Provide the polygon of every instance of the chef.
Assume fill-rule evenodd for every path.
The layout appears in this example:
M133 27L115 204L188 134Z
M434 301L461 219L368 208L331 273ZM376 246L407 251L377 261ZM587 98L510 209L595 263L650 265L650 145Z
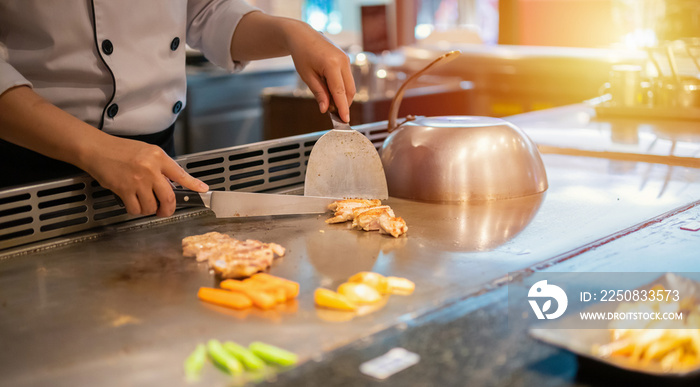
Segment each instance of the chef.
M242 0L70 0L56 1L34 0L0 0L0 186L6 187L85 171L121 198L130 214L169 216L176 210L171 181L198 192L207 191L207 184L187 174L174 160L173 133L174 122L186 104L185 43L201 51L209 61L231 72L241 70L248 61L290 55L299 74L314 94L322 113L334 102L342 119L349 122L349 107L355 92L348 57L319 33L301 21L267 15Z

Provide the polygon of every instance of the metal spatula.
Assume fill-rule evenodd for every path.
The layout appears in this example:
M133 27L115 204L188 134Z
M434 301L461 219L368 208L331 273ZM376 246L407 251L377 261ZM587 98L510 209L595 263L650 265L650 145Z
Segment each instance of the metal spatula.
M380 157L376 149L370 140L361 133L353 129L339 118L335 110L329 112L333 123L334 129L325 134L316 142L309 156L305 180L305 196L377 199L388 199L388 192L386 178Z

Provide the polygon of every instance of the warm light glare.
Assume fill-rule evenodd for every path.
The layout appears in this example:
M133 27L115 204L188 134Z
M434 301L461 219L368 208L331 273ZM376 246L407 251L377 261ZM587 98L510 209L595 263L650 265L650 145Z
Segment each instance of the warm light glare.
M434 28L433 25L429 24L419 24L415 26L414 34L416 39L423 39L429 36L432 32Z
M340 12L334 11L330 13L328 25L326 27L327 32L331 34L339 34L342 30L342 17Z
M334 22L332 22L328 24L327 29L328 33L333 34L339 34L342 30L342 26L340 23Z
M630 48L635 48L654 47L658 45L658 40L654 31L650 29L639 29L623 36L623 43L625 47Z
M387 71L384 69L379 69L376 73L377 78L382 79L386 78L387 76Z
M328 22L328 18L325 13L318 10L313 10L310 14L307 21L314 29L322 31L324 30Z

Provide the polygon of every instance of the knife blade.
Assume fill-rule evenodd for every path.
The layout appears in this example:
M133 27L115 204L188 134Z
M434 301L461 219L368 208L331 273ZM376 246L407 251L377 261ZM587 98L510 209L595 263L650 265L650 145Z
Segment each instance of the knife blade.
M342 199L334 198L275 194L270 194L224 191L211 191L203 193L182 189L174 189L177 207L206 207L211 209L215 214L217 218L244 217L259 216L305 214L323 213L328 211L328 205L337 200Z

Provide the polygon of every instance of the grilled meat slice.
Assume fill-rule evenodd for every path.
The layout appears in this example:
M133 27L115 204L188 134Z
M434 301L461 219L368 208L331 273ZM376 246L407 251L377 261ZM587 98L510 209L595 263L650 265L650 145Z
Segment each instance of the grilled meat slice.
M286 253L285 248L275 243L265 243L255 240L250 240L241 241L230 237L222 238L220 233L210 233L206 234L183 238L183 253L191 253L196 250L197 261L207 261L211 269L224 278L237 278L248 277L258 272L267 270L275 258L282 256Z
M353 228L361 229L367 231L375 231L380 229L380 224L379 222L380 216L385 216L394 217L394 211L388 206L376 206L378 207L356 209L354 212L354 218L352 224Z
M329 205L329 209L334 211L334 217L326 220L326 223L339 223L351 220L353 228L369 231L378 231L383 234L387 234L398 237L406 233L408 229L405 221L401 217L396 217L392 209L386 205L381 206L381 201L377 200L344 200L337 201Z
M326 220L326 223L341 223L347 221L353 220L353 211L360 208L369 208L381 205L381 200L371 199L373 200L357 199L349 199L332 202L329 206L329 210L334 211L334 217Z
M379 232L382 234L389 234L394 237L398 237L404 234L408 231L408 228L405 221L400 217L396 217L390 216L386 213L384 213L379 216L378 222L379 224Z
M218 274L225 278L233 278L248 277L257 272L267 270L271 265L274 259L275 254L271 248L265 244L258 241L252 240L240 241L236 240L223 243L215 248L209 249L201 252L200 256L208 261L210 267Z
M268 244L264 244L271 249L277 256L281 257L285 255L286 251L286 249L282 246L278 244L274 243L266 243Z
M205 234L189 236L182 240L183 255L187 257L193 257L197 256L199 252L217 246L223 242L233 239L228 235L217 232L210 232ZM198 257L196 261L204 261L203 260Z
M346 199L344 200L340 200L332 203L328 206L328 210L335 211L342 207L342 208L349 207L351 208L356 207L377 206L381 204L381 200L377 199Z

